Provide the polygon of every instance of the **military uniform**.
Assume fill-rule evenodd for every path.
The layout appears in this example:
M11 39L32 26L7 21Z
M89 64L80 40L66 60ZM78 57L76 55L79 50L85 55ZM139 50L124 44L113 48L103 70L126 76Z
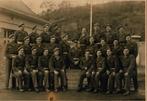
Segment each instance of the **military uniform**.
M69 52L70 56L71 64L70 63L72 69L73 68L79 69L80 63L80 59L82 55L81 53L82 53L80 49L76 47L77 48L73 47L75 48L70 48L70 52L69 50L70 54Z
M58 76L61 80L61 86L62 90L66 90L65 89L67 85L65 84L67 84L66 81L66 76L65 67L64 60L60 55L56 57L57 56L53 55L50 60L50 68L51 66L53 73L54 71L54 88L56 91L59 86L58 83ZM54 52L57 51L59 51L59 47L58 49L56 48L55 47Z
M50 70L49 65L49 56L48 56L43 55L39 57L38 61L38 65L39 73L38 72L39 78L39 89L42 89L43 87L43 81L44 83L45 89L48 90L49 88L49 74Z
M91 79L90 81L91 75L91 74L93 67L93 58L89 56L86 60L86 57L83 57L80 62L80 66L82 71L81 72L80 78L78 86L78 88L79 86L78 91L81 91L83 88L83 82L86 77L88 80L88 87L90 87L90 83Z
M107 72L108 78L108 93L113 93L113 92L115 88L115 81L116 73L118 73L121 68L121 67L118 61L115 56L112 55L108 56L107 55L106 62L107 71L111 72L108 74Z
M42 56L43 54L43 52L45 47L41 42L40 44L36 44L31 47L36 47L37 51L37 56Z
M92 72L92 77L91 75L92 79L91 78L92 82L91 80L92 86L92 91L93 89L95 93L96 92L100 90L104 90L102 89L103 87L104 89L102 80L103 78L102 79L103 75L106 71L106 61L105 57L100 56L98 57L97 57L95 62L95 66Z
M17 43L22 45L23 41L26 36L28 36L28 33L27 32L23 30L24 31L21 30L19 30L14 33L15 42L17 42ZM21 25L18 26L20 27L24 25L25 24L21 24Z
M130 85L131 81L131 77L132 77L137 74L135 73L136 71L135 72L136 64L135 66L136 63L135 56L131 55L126 55L128 56L123 56L122 55L121 60L123 71L123 75L119 75L118 79L119 77L119 81L121 79L122 80L124 76L125 80L125 89L127 93L128 95L130 91L130 87L131 83ZM120 83L119 87L121 85ZM133 86L136 87L136 85Z
M30 39L30 44L31 46L35 44L36 43L36 39L38 35L38 33L37 32L33 32L28 35ZM37 26L36 25L31 29L34 30L35 30Z
M137 43L133 41L128 41L130 42L126 42L125 47L126 47L130 50L129 51L130 54L135 56L135 60L138 55L138 48ZM136 91L138 88L138 81L137 72L137 68L135 68L135 72L136 74L132 76L133 81ZM137 64L135 64L136 66L134 67L137 67Z
M50 33L46 32L42 32L40 35L42 38L42 43L45 44L46 44L50 42Z
M30 79L26 77L29 77L24 74L25 66L25 58L23 54L16 56L15 60L14 58L13 68L14 74L16 78L19 90L22 91L23 91L23 83L22 85L23 81L23 77L24 77L24 81L27 80L28 80ZM19 50L18 51L23 48L21 47L17 49ZM25 87L27 86L26 84Z
M17 54L17 49L19 45L13 41L9 43L8 43L6 47L5 53L6 59L6 88L10 87L9 86L9 82L11 71L13 74L12 67L13 62L12 62L14 58ZM15 88L15 78L12 78L12 88Z
M38 90L38 79L37 81L38 75L38 58L37 54L35 55L36 54L32 55L28 55L26 58L26 63L25 61L26 69L31 75L33 83L32 81L33 84L33 86L37 92ZM29 82L29 84L30 84L30 83Z

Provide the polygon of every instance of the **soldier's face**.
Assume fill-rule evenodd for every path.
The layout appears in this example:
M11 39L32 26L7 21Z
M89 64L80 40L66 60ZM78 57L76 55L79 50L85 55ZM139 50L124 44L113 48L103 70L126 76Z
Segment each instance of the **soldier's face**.
M121 27L119 30L120 33L123 33L124 32L124 28Z
M85 53L85 57L89 57L90 53L88 51L86 52Z
M111 50L107 50L107 56L110 56L112 54Z
M87 32L86 29L87 28L82 28L82 34L85 34Z
M111 27L109 26L107 26L106 29L106 31L111 31Z
M90 43L93 43L94 42L94 38L90 38Z
M101 56L102 55L101 51L97 51L97 56Z
M55 38L51 38L50 42L53 43L57 42L56 41Z
M39 44L42 42L42 38L40 37L39 36L36 40L36 43Z
M128 49L124 49L123 53L125 56L129 54L129 50Z
M60 50L56 50L55 52L54 50L54 55L57 56L58 56L60 52L58 51Z
M33 49L32 51L32 55L36 55L37 51L37 49Z
M96 31L101 29L100 28L99 26L94 26L94 30Z
M104 45L105 45L105 41L103 40L101 40L101 44Z
M19 50L18 53L19 55L23 55L24 53L24 49L23 48Z
M48 31L48 27L45 27L44 30L46 33Z
M113 45L118 45L118 40L114 40L113 43Z
M48 50L44 50L43 54L45 55L43 56L47 56L48 54Z
M128 35L126 38L126 41L130 41L131 39L130 35L129 37Z
M24 30L24 26L23 24L20 28L20 30Z
M24 43L25 44L29 44L30 43L30 39L29 38L25 40Z

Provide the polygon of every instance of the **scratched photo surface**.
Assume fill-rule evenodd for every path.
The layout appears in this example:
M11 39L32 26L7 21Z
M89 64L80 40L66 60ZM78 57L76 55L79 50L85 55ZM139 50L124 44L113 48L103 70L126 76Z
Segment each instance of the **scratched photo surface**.
M145 0L0 0L0 101L30 101L102 101L106 101L110 100L114 101L144 101L145 99L145 21Z

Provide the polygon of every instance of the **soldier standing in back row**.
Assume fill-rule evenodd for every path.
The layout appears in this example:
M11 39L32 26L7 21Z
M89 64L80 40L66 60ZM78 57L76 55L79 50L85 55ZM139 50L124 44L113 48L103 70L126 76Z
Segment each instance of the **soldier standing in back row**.
M13 72L12 69L12 63L14 62L12 62L16 55L17 55L17 51L18 45L19 44L15 43L14 36L12 33L9 37L10 38L10 42L7 44L5 52L6 60L6 88L10 87L9 86L9 81L11 72ZM12 79L12 88L15 88L15 84L14 85L13 83L15 83L15 80L13 77Z
M24 24L23 23L18 26L19 28L19 30L14 33L15 42L20 45L24 44L23 43L24 38L27 36L28 36L28 34L24 29Z
M33 25L32 32L28 35L30 39L30 44L31 46L35 45L37 36L38 35L37 30L37 25L35 25L34 27Z

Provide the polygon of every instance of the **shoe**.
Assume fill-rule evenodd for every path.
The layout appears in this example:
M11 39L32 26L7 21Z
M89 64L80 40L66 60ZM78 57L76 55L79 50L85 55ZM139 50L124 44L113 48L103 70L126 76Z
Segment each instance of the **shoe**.
M111 94L112 92L111 91L107 91L106 94Z
M51 91L50 90L46 88L45 90L47 93Z
M94 93L98 93L98 90L96 89L92 92Z
M88 92L91 92L93 90L90 88L85 90Z
M55 91L57 94L58 90L59 89L54 89L54 93Z
M24 89L20 88L19 90L20 92L24 92Z
M62 87L62 91L65 92L66 90L66 88L64 87Z
M118 88L115 92L115 94L117 94L121 93L121 90L119 89Z
M37 92L39 92L39 89L37 88L33 89Z
M130 93L131 92L127 91L122 95L126 96L130 94Z

